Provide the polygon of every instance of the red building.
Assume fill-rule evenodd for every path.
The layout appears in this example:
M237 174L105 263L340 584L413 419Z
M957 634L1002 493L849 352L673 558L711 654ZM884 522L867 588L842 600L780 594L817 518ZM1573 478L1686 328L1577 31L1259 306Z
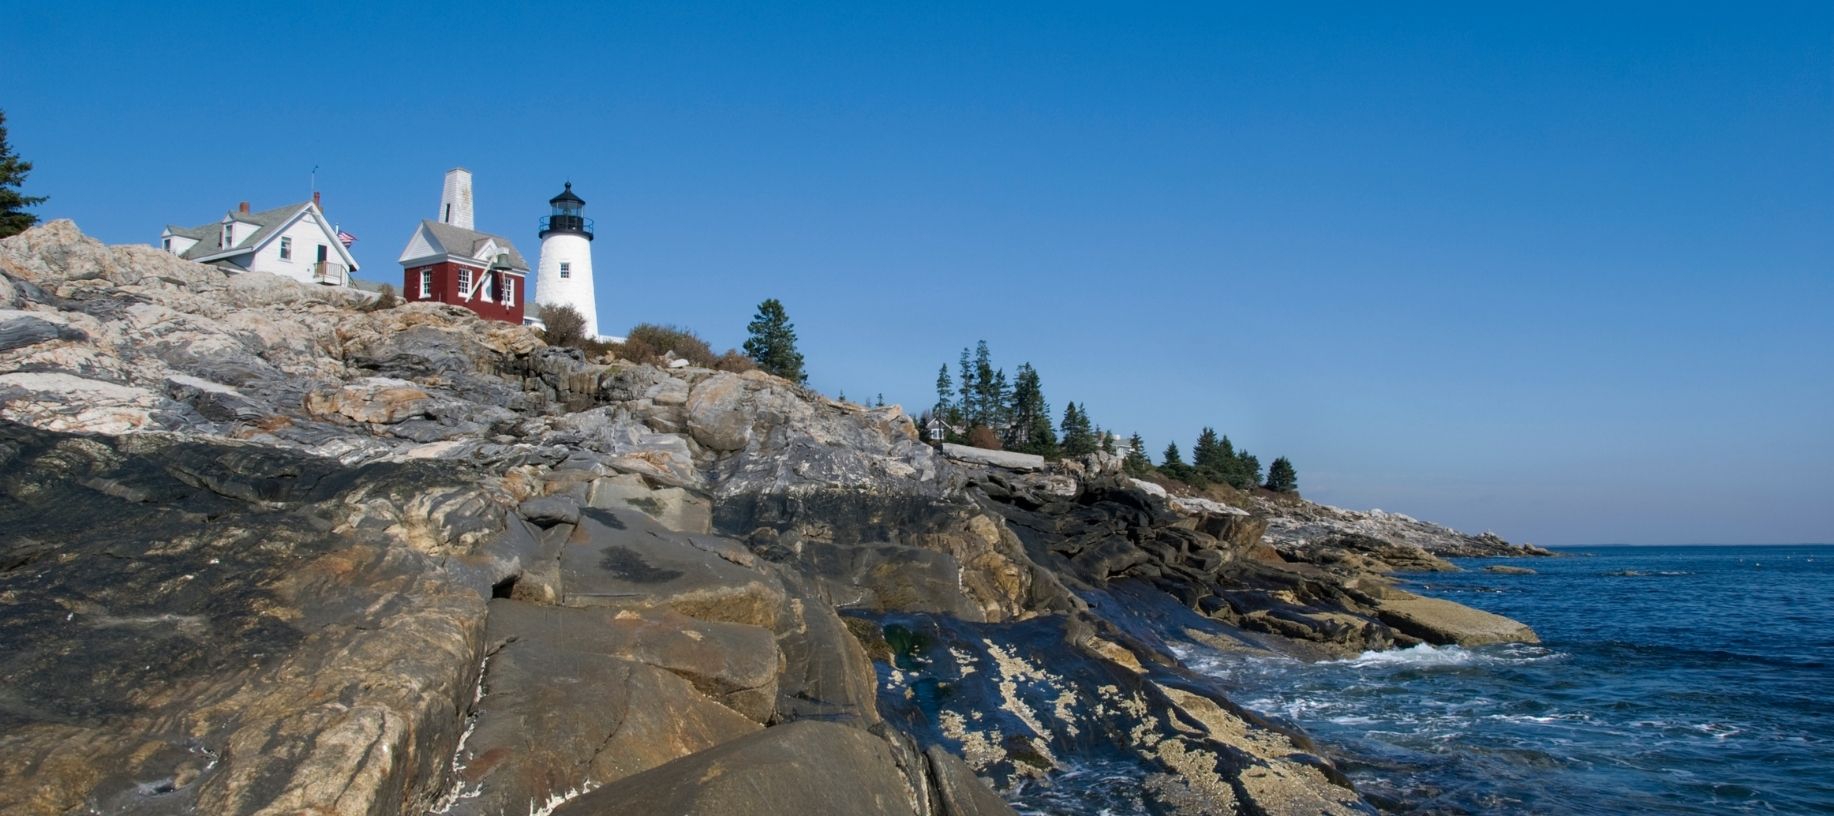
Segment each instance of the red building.
M402 292L407 301L433 301L462 306L485 318L518 324L523 322L529 267L509 239L471 229L471 193L469 172L457 168L447 174L439 220L423 220L399 259L404 269Z

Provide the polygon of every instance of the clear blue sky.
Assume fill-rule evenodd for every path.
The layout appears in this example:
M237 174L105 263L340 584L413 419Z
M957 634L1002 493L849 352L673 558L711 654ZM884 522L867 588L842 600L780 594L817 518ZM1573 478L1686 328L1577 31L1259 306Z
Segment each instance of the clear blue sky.
M1389 509L1539 544L1834 541L1834 6L1824 3L1475 4L1323 5L840 4L769 10L753 5L441 4L409 9L334 4L100 4L10 3L0 41L0 97L17 151L37 164L27 191L53 196L43 210L110 242L155 242L164 223L206 223L243 199L263 208L306 198L310 169L368 273L398 282L397 256L418 219L434 216L443 170L459 164L475 171L479 228L506 233L532 255L545 202L570 178L599 225L595 253L602 322L615 331L644 320L693 326L719 348L738 344L756 303L778 296L795 320L816 388L924 406L937 368L983 337L1004 367L1033 362L1055 409L1075 399L1103 426L1144 434L1154 452L1211 424L1266 460L1291 456L1308 497L1340 505Z

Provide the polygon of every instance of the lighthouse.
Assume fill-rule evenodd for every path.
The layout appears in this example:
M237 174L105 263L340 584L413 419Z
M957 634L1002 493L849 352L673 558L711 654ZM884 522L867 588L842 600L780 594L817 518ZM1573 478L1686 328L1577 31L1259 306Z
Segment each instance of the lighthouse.
M585 333L590 337L599 337L591 255L593 222L580 214L585 202L572 191L571 183L567 181L564 191L550 200L551 213L540 221L541 249L538 263L536 301L538 305L572 306L585 318Z

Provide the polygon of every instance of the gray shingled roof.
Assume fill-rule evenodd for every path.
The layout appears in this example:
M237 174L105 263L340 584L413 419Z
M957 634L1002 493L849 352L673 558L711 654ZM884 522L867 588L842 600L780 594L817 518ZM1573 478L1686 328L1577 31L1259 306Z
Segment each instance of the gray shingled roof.
M237 241L235 247L252 247L283 226L296 214L311 202L301 202L294 204L252 213L226 212L239 222L258 224L258 229ZM181 254L183 258L192 260L219 254L227 250L216 245L222 222L220 220L188 229L169 227L174 233L197 239L198 243Z
M463 228L430 219L423 219L422 224L437 245L436 249L455 255L483 260L492 260L480 257L481 248L487 241L495 240L508 254L511 268L525 273L530 269L521 254L509 240L501 236Z

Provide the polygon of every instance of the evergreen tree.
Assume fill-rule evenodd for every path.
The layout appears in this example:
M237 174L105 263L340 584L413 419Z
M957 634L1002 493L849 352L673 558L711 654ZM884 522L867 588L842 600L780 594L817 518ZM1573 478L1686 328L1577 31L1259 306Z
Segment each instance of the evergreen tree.
M1185 467L1180 451L1175 442L1170 442L1163 452L1160 467L1162 470L1169 467L1181 468Z
M1181 454L1175 443L1168 443L1158 469L1163 474L1170 478L1185 482L1195 487L1202 487L1208 483L1203 475L1194 468L1183 461Z
M0 111L0 239L22 232L38 223L38 217L23 210L46 202L47 197L22 195L18 190L33 167L32 163L20 159L12 150L7 140L4 111Z
M1222 455L1222 444L1213 428L1206 426L1201 431L1192 451L1192 465L1211 479L1225 480L1232 463Z
M1238 452L1237 459L1237 464L1232 476L1231 484L1242 489L1247 489L1262 482L1261 468L1258 458L1244 450Z
M802 354L796 348L796 333L781 303L774 297L760 303L757 313L747 327L749 336L743 345L745 353L764 371L800 384L807 381Z
M1266 485L1267 489L1279 492L1291 493L1297 491L1297 480L1296 471L1292 464L1286 457L1282 456L1275 459L1268 469Z
M1133 476L1143 476L1153 469L1152 463L1146 452L1144 440L1139 434L1135 433L1130 438L1128 451L1124 459L1123 466L1124 471Z
M971 366L969 349L964 346L960 355L958 373L958 387L959 398L954 407L963 425L972 424L972 419L974 396L977 392L974 382L974 371Z
M1086 413L1076 403L1072 402L1066 406L1061 426L1063 434L1063 451L1066 456L1081 456L1096 452L1098 442Z
M1250 489L1259 482L1259 462L1245 450L1237 450L1227 435L1221 438L1216 454L1216 463L1210 470L1214 478L1239 489Z
M1000 382L996 382L989 348L985 340L980 340L976 347L973 366L974 387L973 404L968 410L971 424L987 427L996 431L994 418L1003 402L1001 393L1004 382L1003 374Z
M937 401L932 410L933 416L946 422L946 416L950 409L953 390L953 383L946 363L940 367L936 382L937 396Z
M1116 454L1115 440L1115 436L1112 432L1106 431L1097 426L1096 431L1096 435L1100 442L1100 449L1105 453L1112 454Z
M988 409L986 413L986 425L998 433L1002 432L1013 423L1009 413L1009 407L1012 402L1012 388L1003 369L996 370L987 392Z
M1039 375L1029 363L1024 363L1017 370L1003 411L1005 424L1004 442L1006 449L1054 457L1058 454L1058 441L1050 419L1050 409L1043 392ZM1003 380L1002 373L996 373L996 383Z

